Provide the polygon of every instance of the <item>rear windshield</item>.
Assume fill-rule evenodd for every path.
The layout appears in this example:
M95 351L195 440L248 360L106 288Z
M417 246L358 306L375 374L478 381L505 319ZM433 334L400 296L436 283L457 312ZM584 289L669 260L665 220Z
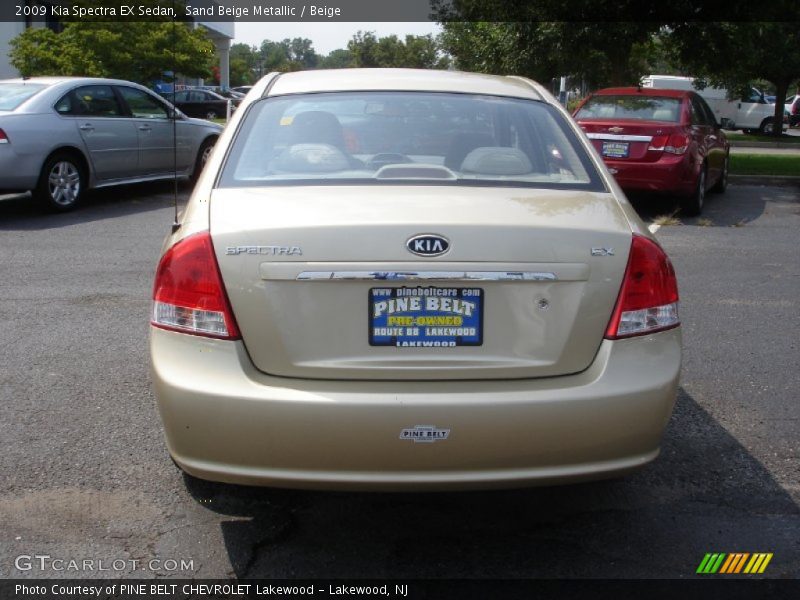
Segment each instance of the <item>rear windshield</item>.
M678 98L647 96L613 95L592 96L575 115L575 119L631 119L675 122L679 122L681 100Z
M602 185L588 157L560 112L541 102L465 94L409 92L343 92L279 96L259 101L250 108L235 139L218 184L222 187L299 184L373 184L405 182L410 183L472 185L501 185L603 190Z
M5 110L9 111L15 109L25 101L37 93L47 85L37 84L7 83L0 83L0 110Z

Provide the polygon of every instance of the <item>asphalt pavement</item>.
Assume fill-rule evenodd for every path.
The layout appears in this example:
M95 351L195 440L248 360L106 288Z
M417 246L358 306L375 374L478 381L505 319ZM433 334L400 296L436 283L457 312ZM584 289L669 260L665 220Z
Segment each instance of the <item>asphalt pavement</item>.
M774 552L765 578L800 577L800 384L799 378L800 190L791 187L731 186L725 196L710 195L704 216L661 227L657 236L671 256L679 278L685 350L682 384L660 457L642 472L623 479L580 485L494 492L430 494L326 493L238 487L207 483L182 476L167 456L148 374L147 340L150 287L161 244L172 222L171 185L134 186L94 193L83 209L66 215L41 215L24 197L0 203L0 577L158 576L203 577L606 577L691 578L706 552ZM106 571L60 571L18 558L39 554L56 559L105 561ZM665 203L643 198L635 204L648 222L670 209Z

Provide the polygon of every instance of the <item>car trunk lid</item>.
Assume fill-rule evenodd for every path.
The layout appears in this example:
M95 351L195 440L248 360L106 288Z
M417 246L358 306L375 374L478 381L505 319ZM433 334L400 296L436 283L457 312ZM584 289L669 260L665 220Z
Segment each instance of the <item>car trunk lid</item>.
M611 194L578 191L407 185L403 186L319 186L216 189L211 199L210 228L220 269L248 354L258 369L277 376L335 379L462 379L543 377L578 372L589 366L600 344L619 291L629 252L631 229L621 208ZM440 235L450 243L446 253L433 257L416 256L407 249L407 240L420 235ZM447 340L449 344L403 344L423 340Z
M604 159L624 161L654 162L661 156L663 147L670 135L677 132L679 128L677 124L660 121L640 120L623 121L619 120L579 120L580 125L590 139L596 150Z

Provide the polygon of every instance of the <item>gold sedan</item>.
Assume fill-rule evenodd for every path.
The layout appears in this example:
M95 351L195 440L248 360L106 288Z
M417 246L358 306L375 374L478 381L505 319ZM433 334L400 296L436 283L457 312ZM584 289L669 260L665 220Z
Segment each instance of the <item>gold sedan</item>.
M285 487L390 490L507 487L606 477L636 470L655 458L674 403L681 361L677 282L669 259L638 217L580 129L544 87L522 78L433 71L360 69L269 74L253 88L214 148L176 231L166 240L154 284L151 336L152 374L170 454L187 474L216 481Z

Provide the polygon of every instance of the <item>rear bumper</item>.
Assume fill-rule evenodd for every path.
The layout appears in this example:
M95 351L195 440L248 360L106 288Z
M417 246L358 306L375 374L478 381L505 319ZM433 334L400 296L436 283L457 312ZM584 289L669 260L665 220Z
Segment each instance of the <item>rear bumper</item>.
M0 144L0 189L4 192L22 192L34 189L38 183L40 164L32 155L20 155L15 152L10 144Z
M625 191L645 191L689 195L694 192L697 179L697 173L694 169L689 155L685 154L680 156L664 154L658 161L645 163L641 162L605 160L607 166L611 171L619 184Z
M177 463L192 476L224 482L285 487L338 489L429 490L523 486L608 477L640 468L657 456L661 437L674 403L681 361L680 329L624 340L603 342L591 367L576 375L529 380L438 381L395 382L307 380L270 377L254 369L241 343L207 339L151 328L152 375L169 451ZM400 438L401 430L430 425L449 432L448 437L428 444Z

